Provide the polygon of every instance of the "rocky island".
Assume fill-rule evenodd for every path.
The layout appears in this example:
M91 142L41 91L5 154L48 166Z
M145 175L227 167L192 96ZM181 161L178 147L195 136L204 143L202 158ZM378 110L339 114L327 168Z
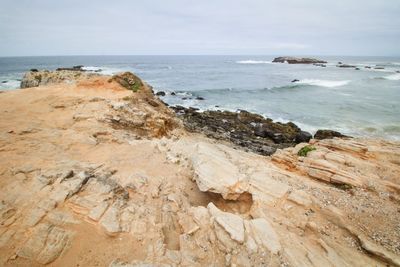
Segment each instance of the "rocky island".
M279 63L298 64L324 64L328 62L326 61L313 58L307 58L289 57L276 57L278 58L274 58L272 62L275 63Z
M345 137L333 131L321 131L313 138L293 124L277 124L263 117L242 111L235 114L205 113L174 107L178 115L155 96L150 87L131 72L108 77L69 68L56 71L31 71L22 80L23 89L0 93L0 201L0 266L303 266L400 266L400 143L378 140Z

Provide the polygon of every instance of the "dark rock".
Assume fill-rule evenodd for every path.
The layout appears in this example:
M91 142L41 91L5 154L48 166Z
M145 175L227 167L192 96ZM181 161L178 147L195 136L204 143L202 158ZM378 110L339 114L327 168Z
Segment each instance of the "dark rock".
M360 68L356 67L355 70L360 70Z
M32 72L38 72L38 69L34 68L29 70Z
M187 97L183 97L182 100L189 100L193 98Z
M76 65L78 66L68 67L63 67L55 69L58 71L86 71L82 69L83 67L83 65Z
M342 68L356 68L356 66L354 65L343 64L339 64L338 66L337 64L337 67Z
M341 138L345 138L349 136L344 135L339 132L331 130L319 130L315 133L314 138L317 139L321 140L324 139L331 139L335 137Z
M369 66L365 66L366 69L371 69L371 67Z
M338 65L344 64L342 62L338 62Z
M270 155L275 152L277 148L283 148L295 145L295 139L300 130L294 123L276 123L271 120L260 115L241 110L237 112L223 111L211 111L199 112L194 108L185 108L181 106L171 107L178 115L182 120L186 129L193 132L200 132L211 138L229 141L238 146L251 151L264 155Z
M278 58L273 58L275 59L271 62L278 63L284 63L286 62L290 64L308 64L323 63L327 63L327 62L322 60L311 58L305 58L287 57L276 57Z
M397 69L396 73L400 73L399 69L398 71Z
M160 91L155 94L157 96L164 96L167 94L163 91Z
M171 92L171 95L175 96L177 94L175 92Z
M301 143L305 142L308 143L312 137L311 133L304 131L300 131L295 137L295 143Z
M7 83L9 81L2 81L2 83Z
M322 67L326 67L326 65L321 63L315 63L312 65Z
M297 79L295 79L291 81L292 83L301 81Z
M373 69L381 70L386 68L383 67L380 67L378 66Z
M196 97L196 100L206 100L202 97Z

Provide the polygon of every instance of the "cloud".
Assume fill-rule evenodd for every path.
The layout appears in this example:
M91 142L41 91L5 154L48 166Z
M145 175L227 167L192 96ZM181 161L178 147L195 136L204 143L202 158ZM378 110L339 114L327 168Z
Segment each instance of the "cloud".
M89 1L68 0L35 0L2 0L2 7L0 11L0 56L21 55L59 55L82 54L297 54L388 55L399 55L400 31L400 0L348 0L326 1L304 0L201 0L155 0L139 1L121 0L113 2L105 0Z

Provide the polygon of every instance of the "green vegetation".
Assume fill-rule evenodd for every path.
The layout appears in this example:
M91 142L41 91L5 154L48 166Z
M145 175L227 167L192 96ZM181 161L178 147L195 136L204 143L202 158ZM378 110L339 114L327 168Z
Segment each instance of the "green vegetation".
M139 82L135 81L130 87L130 88L133 92L137 92L141 87L141 84Z
M316 150L316 148L312 146L308 145L305 146L299 150L297 154L298 154L298 156L306 157L309 152L312 151Z

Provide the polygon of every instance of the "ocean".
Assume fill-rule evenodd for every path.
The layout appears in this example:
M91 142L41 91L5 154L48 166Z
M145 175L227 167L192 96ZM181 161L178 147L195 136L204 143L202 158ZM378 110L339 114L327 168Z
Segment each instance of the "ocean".
M241 109L261 114L274 120L282 122L292 121L304 130L314 133L318 129L332 129L353 136L375 137L392 140L400 140L400 58L380 57L315 57L328 61L325 67L310 65L292 65L272 62L273 56L67 56L63 57L14 57L0 58L0 90L16 90L24 73L32 68L52 70L61 67L69 67L75 65L84 65L88 71L100 70L104 74L112 74L124 71L132 71L154 87L154 91L165 91L167 96L161 98L169 104L195 107L203 110L214 109L235 111ZM354 65L360 69L337 67L338 62ZM299 82L292 82L295 78ZM199 97L205 100L195 99Z

